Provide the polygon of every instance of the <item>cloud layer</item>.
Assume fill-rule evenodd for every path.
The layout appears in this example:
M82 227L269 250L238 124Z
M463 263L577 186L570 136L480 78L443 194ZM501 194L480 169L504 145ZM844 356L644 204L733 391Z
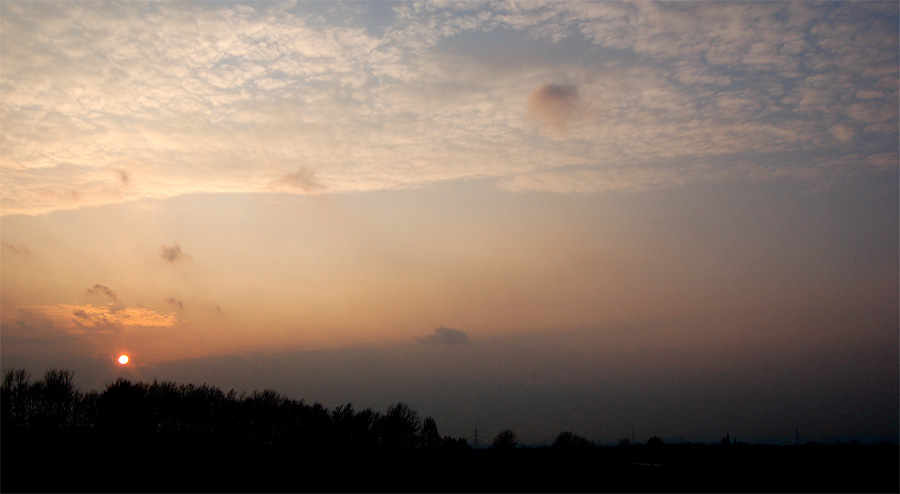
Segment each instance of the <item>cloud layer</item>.
M107 306L56 304L41 306L30 306L21 308L26 313L31 314L31 318L36 316L46 318L54 328L71 333L100 332L107 332L116 331L124 327L134 326L141 327L160 327L173 326L180 321L175 314L163 314L147 309L139 307L127 307L117 310Z
M688 166L659 167L658 160L705 160L718 180L799 180L822 183L880 171L871 161L897 162L898 6L891 2L815 3L629 3L619 2L499 3L301 4L267 3L235 4L6 2L0 30L3 72L0 88L2 214L31 214L147 198L163 198L192 193L343 192L401 188L468 178L493 178L505 189L593 192L647 188L643 174L659 174L652 187L678 187L699 178ZM777 164L746 170L731 167L734 156L758 154ZM551 133L541 133L528 124L528 115L536 116Z

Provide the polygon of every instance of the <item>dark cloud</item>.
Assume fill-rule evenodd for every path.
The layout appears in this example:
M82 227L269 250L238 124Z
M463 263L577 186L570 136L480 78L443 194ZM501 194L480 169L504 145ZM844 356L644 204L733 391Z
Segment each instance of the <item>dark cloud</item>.
M171 306L176 307L179 309L183 309L183 304L181 301L177 300L172 297L169 297L165 299L164 298L163 302Z
M460 330L442 326L435 329L433 334L430 334L423 337L417 337L418 341L430 344L467 344L469 340L467 334Z
M178 242L174 242L174 243L171 247L163 245L161 255L163 259L169 262L175 262L181 259L190 259L190 256L186 255L182 250L181 246Z
M553 130L562 132L567 130L570 123L579 117L583 105L579 96L577 87L573 85L551 84L544 83L531 93L528 102L528 112L535 117L545 126Z
M116 293L108 287L100 284L95 284L94 286L85 290L85 293L89 295L104 295L108 297L112 300L117 302L118 301Z
M319 183L315 170L310 169L303 167L299 167L296 172L286 174L270 182L269 185L271 188L282 189L297 189L307 193L312 193L320 190L324 187Z

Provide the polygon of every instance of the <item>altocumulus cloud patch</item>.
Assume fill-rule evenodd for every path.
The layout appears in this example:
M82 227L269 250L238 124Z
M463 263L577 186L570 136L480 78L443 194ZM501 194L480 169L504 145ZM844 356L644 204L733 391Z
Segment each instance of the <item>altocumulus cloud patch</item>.
M29 312L38 313L52 321L54 326L68 332L80 333L89 330L104 329L108 330L128 326L153 327L160 327L173 326L179 322L179 318L174 313L164 314L140 307L129 307L119 310L114 310L106 306L56 304L52 305L23 307Z

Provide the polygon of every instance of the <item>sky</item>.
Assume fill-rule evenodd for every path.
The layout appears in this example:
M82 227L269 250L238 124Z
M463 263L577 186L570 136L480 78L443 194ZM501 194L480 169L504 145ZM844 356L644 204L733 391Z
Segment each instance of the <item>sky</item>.
M900 426L900 144L898 84L900 9L897 2L115 2L3 1L0 8L0 351L3 369L24 368L37 378L53 366L71 369L81 390L102 389L117 377L210 384L240 392L272 388L293 399L382 410L399 400L436 419L441 434L486 442L501 429L515 429L524 443L548 443L565 430L602 443L652 436L714 442L725 436L770 441L843 437L896 440ZM114 362L124 352L132 357L125 367Z

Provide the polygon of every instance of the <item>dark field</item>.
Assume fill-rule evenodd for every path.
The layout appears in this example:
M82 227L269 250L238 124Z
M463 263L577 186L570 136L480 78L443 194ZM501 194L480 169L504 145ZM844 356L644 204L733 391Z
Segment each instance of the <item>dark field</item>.
M234 444L173 437L142 437L111 433L35 434L4 430L2 445L2 492L130 492L311 492L767 492L898 492L900 485L898 446L890 445L821 445L783 446L661 445L657 446L593 447L578 451L561 451L553 447L519 448L510 451L461 449L457 451L343 451L334 447L311 451L299 445Z

